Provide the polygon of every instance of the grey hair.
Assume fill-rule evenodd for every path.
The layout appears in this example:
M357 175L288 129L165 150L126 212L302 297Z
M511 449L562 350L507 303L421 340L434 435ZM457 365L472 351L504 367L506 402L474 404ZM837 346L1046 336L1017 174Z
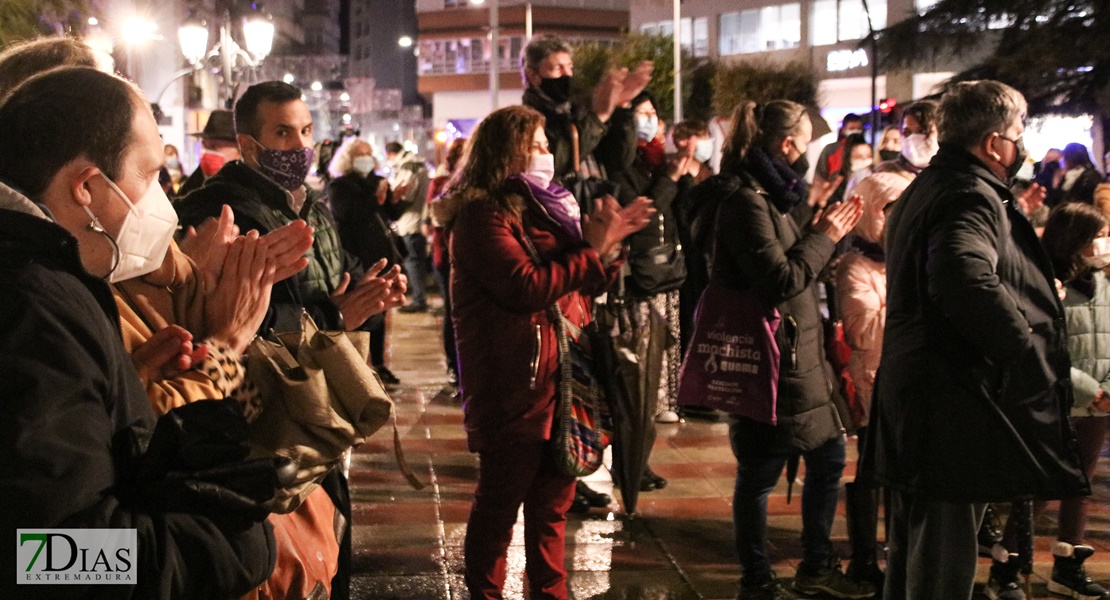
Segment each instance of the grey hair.
M992 80L958 82L945 93L939 109L939 142L950 143L966 149L973 148L991 133L1003 133L1014 121L1023 119L1027 111L1027 104L1022 94L1008 85Z
M531 38L521 54L521 65L522 69L538 70L542 62L550 55L561 52L571 53L572 49L563 39L551 34Z

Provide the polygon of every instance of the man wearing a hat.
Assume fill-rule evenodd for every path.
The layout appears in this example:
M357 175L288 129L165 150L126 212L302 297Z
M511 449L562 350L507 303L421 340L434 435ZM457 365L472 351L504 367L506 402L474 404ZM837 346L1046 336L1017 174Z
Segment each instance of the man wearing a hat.
M201 156L199 166L182 185L178 192L178 197L182 198L192 191L200 188L208 177L213 175L227 162L240 159L240 153L237 141L233 119L233 113L229 110L213 110L202 132L191 134L200 138L204 150Z

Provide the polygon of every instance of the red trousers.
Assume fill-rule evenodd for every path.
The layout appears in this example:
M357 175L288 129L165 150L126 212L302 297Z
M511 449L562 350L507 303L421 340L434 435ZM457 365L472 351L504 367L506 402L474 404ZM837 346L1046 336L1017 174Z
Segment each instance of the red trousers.
M506 557L520 506L524 505L524 539L526 563L525 570L531 599L567 599L566 572L564 565L566 514L575 496L575 478L558 472L551 461L547 442L507 444L497 449L479 453L480 461L478 483L468 523L464 547L466 584L472 599L501 599L506 575Z

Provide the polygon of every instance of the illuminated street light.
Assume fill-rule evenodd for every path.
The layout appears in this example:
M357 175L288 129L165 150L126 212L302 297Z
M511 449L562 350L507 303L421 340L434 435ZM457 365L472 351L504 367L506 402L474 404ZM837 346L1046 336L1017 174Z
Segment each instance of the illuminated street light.
M219 27L219 39L213 47L208 48L209 30L207 22L191 16L178 29L180 50L190 66L177 74L172 80L211 65L213 73L218 73L222 80L221 97L225 106L230 107L243 74L258 67L272 49L274 26L269 16L261 13L256 13L242 22L242 31L246 49L242 48L233 38L230 13L225 11Z
M398 44L400 47L407 48L411 47L413 45L413 41L412 37L406 35L399 37Z
M350 96L348 92L342 92L340 96L340 101L345 103L350 101Z
M282 79L286 84L292 84L295 80L295 76L291 73L286 72Z
M319 81L315 81L311 84L310 89L317 92L322 90L323 88L323 84Z
M161 36L157 34L157 23L138 16L133 16L128 18L122 23L120 31L122 39L128 44L139 44L148 41L161 39Z

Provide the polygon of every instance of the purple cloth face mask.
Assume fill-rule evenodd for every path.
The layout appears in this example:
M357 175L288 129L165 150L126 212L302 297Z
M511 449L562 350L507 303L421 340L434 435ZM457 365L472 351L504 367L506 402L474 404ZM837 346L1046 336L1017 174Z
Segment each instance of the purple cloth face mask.
M311 166L314 155L314 148L298 148L287 150L276 150L267 148L254 139L259 148L258 161L261 172L266 176L288 191L294 191L303 185Z

